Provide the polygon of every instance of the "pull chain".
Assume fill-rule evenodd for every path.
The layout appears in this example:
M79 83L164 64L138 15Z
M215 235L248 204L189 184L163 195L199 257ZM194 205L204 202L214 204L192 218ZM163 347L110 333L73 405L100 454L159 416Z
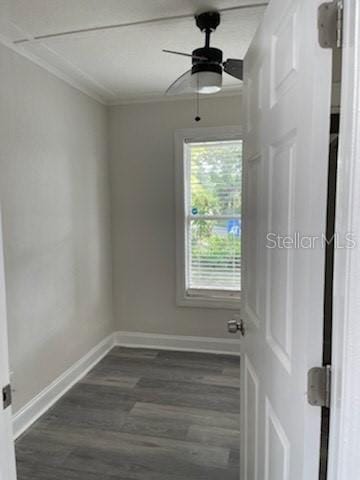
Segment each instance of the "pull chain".
M198 122L201 120L200 113L200 109L199 86L199 76L197 76L197 85L196 102L196 114L195 121Z

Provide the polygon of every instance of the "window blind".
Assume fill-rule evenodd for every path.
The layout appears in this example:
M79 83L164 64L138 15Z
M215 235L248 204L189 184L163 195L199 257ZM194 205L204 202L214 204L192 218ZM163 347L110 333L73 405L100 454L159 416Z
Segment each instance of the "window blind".
M203 290L239 292L241 287L241 187L242 151L242 141L233 141L189 142L186 146L186 170L185 187L186 197L185 201L186 223L186 281L188 290Z

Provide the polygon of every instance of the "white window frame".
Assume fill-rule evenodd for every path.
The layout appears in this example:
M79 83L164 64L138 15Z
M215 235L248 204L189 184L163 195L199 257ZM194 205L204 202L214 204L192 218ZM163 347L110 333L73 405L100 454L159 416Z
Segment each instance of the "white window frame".
M176 302L178 306L231 309L238 310L240 307L240 299L238 294L223 291L193 289L195 290L187 290L186 285L186 243L187 239L186 230L186 212L185 208L186 190L185 166L184 155L184 144L194 142L221 141L242 140L243 138L241 126L227 126L225 127L216 127L185 129L175 131L175 173L176 217Z

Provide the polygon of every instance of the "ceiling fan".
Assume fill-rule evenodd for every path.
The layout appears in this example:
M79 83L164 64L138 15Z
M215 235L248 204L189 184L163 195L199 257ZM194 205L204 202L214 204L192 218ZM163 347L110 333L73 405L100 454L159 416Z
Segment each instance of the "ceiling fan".
M179 95L187 93L214 94L222 89L222 76L224 72L240 80L243 80L243 60L237 59L228 59L223 62L223 54L222 50L210 46L210 36L220 24L220 13L216 11L208 11L195 16L196 24L201 31L205 33L205 46L194 50L191 54L164 49L163 52L173 54L191 57L192 61L192 67L171 84L167 90L165 95Z

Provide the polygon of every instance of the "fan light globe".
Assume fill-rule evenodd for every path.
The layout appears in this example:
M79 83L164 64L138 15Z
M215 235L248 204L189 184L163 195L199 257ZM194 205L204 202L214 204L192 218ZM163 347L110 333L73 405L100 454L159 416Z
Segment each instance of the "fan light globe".
M222 87L222 76L220 73L208 71L203 71L192 74L191 79L191 85L195 91L201 94L212 94L216 93L220 91Z

